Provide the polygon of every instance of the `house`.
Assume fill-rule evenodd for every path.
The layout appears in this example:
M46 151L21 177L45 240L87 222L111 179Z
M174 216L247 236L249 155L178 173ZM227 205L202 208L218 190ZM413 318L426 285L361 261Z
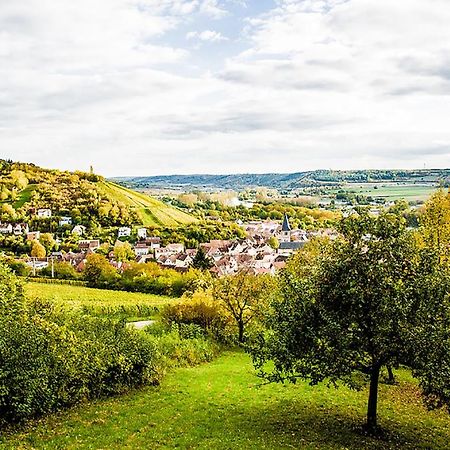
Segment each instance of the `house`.
M80 236L84 235L85 231L86 231L86 227L82 225L76 225L72 230L71 234L76 234Z
M149 237L145 239L145 243L150 246L151 249L153 250L161 247L161 238L159 237Z
M34 231L32 232L28 232L26 236L27 241L39 240L40 238L40 231Z
M9 224L0 224L0 233L3 234L11 234L13 230L13 228L12 224L8 223Z
M78 242L78 246L79 250L84 251L90 250L94 251L98 249L100 246L100 241L98 240L79 240Z
M127 237L131 236L131 228L129 227L120 227L118 230L118 237Z
M149 254L151 249L150 248L147 244L143 243L137 243L134 248L135 255L138 256L142 256L147 255Z
M137 235L138 239L143 240L147 238L147 229L145 228L138 228L137 231Z
M171 253L175 254L184 252L184 245L182 244L176 243L174 244L168 244L166 247L167 250Z
M13 234L17 236L28 233L29 231L29 229L28 224L23 224L17 224L13 226Z
M59 221L59 225L60 227L70 225L72 224L72 218L69 216L62 216Z
M45 208L41 208L37 210L37 216L40 218L49 218L52 216L52 212L51 209Z

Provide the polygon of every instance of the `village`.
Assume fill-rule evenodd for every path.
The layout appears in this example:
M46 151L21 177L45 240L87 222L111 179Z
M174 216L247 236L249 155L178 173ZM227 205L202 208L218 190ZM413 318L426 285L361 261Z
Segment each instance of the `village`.
M337 233L331 229L308 231L291 228L289 218L286 214L282 222L273 220L244 222L238 221L239 226L245 231L246 237L242 239L225 240L217 239L199 245L209 262L211 273L220 276L234 274L242 270L250 271L255 274L273 274L285 267L287 259L297 250L301 248L314 236L326 236L333 238ZM160 236L149 236L147 228L142 227L134 228L127 226L117 228L117 237L114 247L119 246L134 240L132 247L134 254L134 261L138 263L155 262L163 268L174 269L181 272L189 270L193 265L198 248L187 248L181 243L174 242L163 246ZM44 257L28 256L22 259L32 270L34 274L58 261L69 263L79 272L83 270L87 257L101 248L102 244L100 239L89 239L85 237L86 229L83 225L76 225L71 228L71 235L77 237L77 251L54 251ZM30 230L28 223L0 223L0 234L7 235L24 236L27 241L41 240L41 230ZM113 250L106 255L110 263L120 271L127 267L127 261L118 261ZM52 211L48 209L40 209L35 212L38 218L52 218ZM71 217L59 217L59 226L72 226ZM55 241L59 243L57 236Z

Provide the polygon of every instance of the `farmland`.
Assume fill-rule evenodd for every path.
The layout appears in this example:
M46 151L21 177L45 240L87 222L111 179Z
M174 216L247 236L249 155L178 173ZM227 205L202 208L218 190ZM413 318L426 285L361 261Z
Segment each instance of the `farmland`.
M335 193L340 190L351 193L360 194L373 197L374 198L380 198L387 201L393 201L403 199L409 202L413 202L418 201L423 202L437 189L437 185L427 184L399 183L347 183L338 189L330 189L330 193Z
M63 284L57 284L30 282L25 285L26 296L30 298L35 298L45 301L49 301L57 305L76 310L83 310L101 316L110 316L122 317L128 320L146 319L154 316L160 307L175 300L172 298L148 294L134 293L93 288Z

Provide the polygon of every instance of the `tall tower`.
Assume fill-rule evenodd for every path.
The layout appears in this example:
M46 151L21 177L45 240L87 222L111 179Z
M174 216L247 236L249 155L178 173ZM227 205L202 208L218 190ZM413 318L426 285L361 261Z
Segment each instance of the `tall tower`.
M90 165L90 174L93 175L94 174L94 170L92 165Z
M284 217L281 232L279 237L279 241L282 242L290 242L291 240L291 228L287 214L285 214Z

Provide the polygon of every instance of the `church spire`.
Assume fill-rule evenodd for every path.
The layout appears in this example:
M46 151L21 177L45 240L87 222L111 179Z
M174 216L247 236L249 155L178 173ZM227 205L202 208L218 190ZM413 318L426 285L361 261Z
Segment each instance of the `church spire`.
M291 230L290 223L289 225L289 220L287 214L285 214L284 217L282 228L282 232L290 232Z

